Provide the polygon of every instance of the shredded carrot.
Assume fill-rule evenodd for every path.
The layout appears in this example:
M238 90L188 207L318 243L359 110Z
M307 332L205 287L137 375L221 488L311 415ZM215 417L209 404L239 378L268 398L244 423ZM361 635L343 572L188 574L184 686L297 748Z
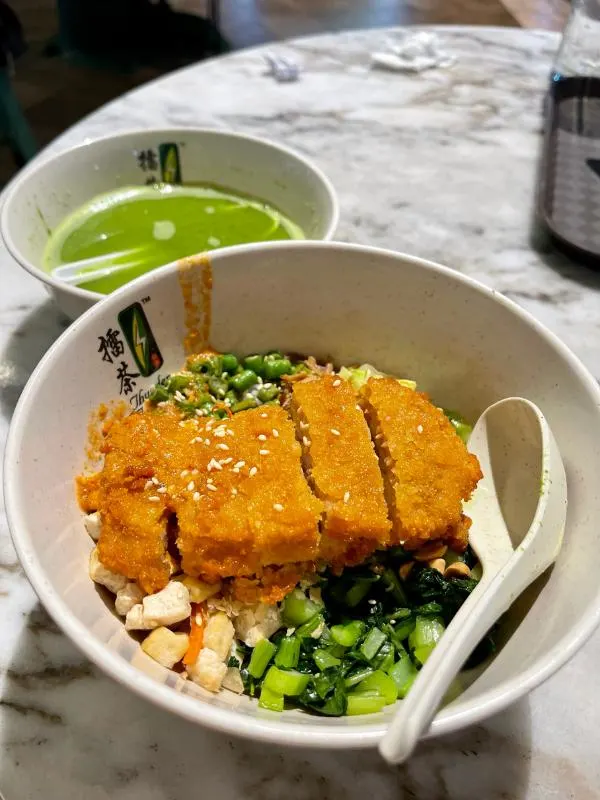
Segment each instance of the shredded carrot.
M214 403L214 408L220 410L224 410L230 420L233 416L233 414L229 406L223 402L219 401L218 401Z
M189 666L195 663L202 648L204 636L205 620L205 608L204 604L192 604L191 624L188 648L183 659L184 666Z

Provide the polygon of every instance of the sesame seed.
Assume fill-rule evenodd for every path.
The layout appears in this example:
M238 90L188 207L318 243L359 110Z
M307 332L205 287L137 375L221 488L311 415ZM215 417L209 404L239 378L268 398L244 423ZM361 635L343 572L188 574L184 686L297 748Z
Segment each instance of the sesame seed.
M261 441L265 441L267 440L267 436L264 434L259 434L257 438Z
M194 502L198 502L200 499L200 494L197 490L193 495L193 500Z
M233 437L235 435L233 430L231 429L227 429L226 432L229 435Z
M331 428L330 431L333 435L337 436L341 436L340 431L334 428Z
M145 484L145 490L149 490L153 488L154 485L152 481L151 480L147 480Z
M262 418L267 418L268 416L268 414L266 413L261 413L260 416Z
M272 434L274 438L278 438L279 437L279 433L277 429L272 429Z
M273 384L271 382L267 382L263 384L265 389L267 389L272 388Z
M417 431L420 435L423 431L423 426L419 424L417 427Z
M191 473L193 476L197 476L199 471L197 470L199 469L194 468L191 472Z
M164 494L167 492L167 488L165 486L161 486L157 488L157 492L160 494Z
M392 626L396 625L397 621L398 620L392 619L390 622L390 623Z
M151 502L158 502L160 501L160 497L155 495L153 496L151 496L147 499Z
M305 436L304 435L302 441L305 447L309 447L311 443L309 438Z
M178 423L179 427L185 427L185 422L183 421L181 421Z
M335 379L333 383L333 387L337 387L341 384L341 380L339 379Z
M153 476L151 480L154 485L160 485L160 483L159 479L155 476Z
M343 497L344 503L348 503L348 502L350 498L350 493L349 491L345 491L344 498Z
M362 411L362 409L360 405L359 404L355 404L357 405L355 406L357 410Z
M263 455L267 455L271 452L269 450L265 449L260 449L259 452L260 455L265 456Z
M188 474L188 470L187 469L183 469L180 474L181 478L185 478Z
M225 436L226 435L224 426L220 426L214 430L213 433L216 436L220 438Z
M239 474L240 471L239 468L233 467L232 470L233 473Z
M187 490L191 492L194 491L195 487L195 483L194 481L190 481L187 486Z
M207 446L209 446L211 444L211 440L207 438L207 439L204 440L204 444Z
M213 458L209 463L206 468L210 471L211 469L222 470L222 466L221 466L220 462Z
M195 411L195 415L198 416L203 416L205 412L201 409L196 409Z
M216 446L217 449L222 449L220 450L228 451L229 449L228 445L224 443L217 443Z
M202 441L201 437L194 437L190 442L190 444L201 443Z
M229 457L228 458L220 460L219 463L222 465L226 465L232 462L233 458Z
M300 429L304 431L304 430L308 430L309 426L310 425L306 422L300 422Z
M239 461L234 465L234 469L236 469L238 470L245 466L246 462L242 460L243 461Z
M157 404L160 407L164 407L168 405L170 401L162 401Z
M204 621L202 615L200 614L196 614L195 619L196 626L197 625L201 627L204 625Z
M275 503L274 505L273 503L273 508L275 511L282 512L284 509L283 505L279 503Z
M217 487L215 485L206 483L208 484L206 488L211 491L217 491Z
M367 604L374 605L376 604L376 600L374 599L369 599Z
M182 391L177 390L175 393L175 397L177 401L181 402L185 402L186 398L185 397L181 392Z
M238 494L238 491L236 487L232 487L231 492L232 495L235 496Z
M255 466L249 470L249 474L251 478L252 477L256 475L258 471L258 468Z
M225 398L224 403L227 406L231 406L231 400L229 398Z

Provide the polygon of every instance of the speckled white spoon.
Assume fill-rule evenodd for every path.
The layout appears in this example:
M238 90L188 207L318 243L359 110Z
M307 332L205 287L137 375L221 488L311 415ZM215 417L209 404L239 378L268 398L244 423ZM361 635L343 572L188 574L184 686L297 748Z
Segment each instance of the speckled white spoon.
M380 752L390 764L402 763L411 755L421 735L430 724L449 686L474 648L492 626L529 584L554 562L560 549L566 520L567 490L565 471L557 444L546 420L536 405L522 398L508 398L489 407L478 420L469 439L469 450L478 456L484 477L464 510L473 520L469 539L484 569L481 580L455 616L414 682L408 695L398 706L398 710L380 744Z

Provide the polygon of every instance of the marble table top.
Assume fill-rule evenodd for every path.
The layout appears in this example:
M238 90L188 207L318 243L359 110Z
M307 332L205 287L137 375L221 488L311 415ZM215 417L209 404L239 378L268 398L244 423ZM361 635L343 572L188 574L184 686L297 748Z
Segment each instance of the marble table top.
M540 131L543 92L558 39L554 34L509 29L439 28L445 49L457 57L454 67L409 76L369 69L370 53L401 31L352 32L282 43L269 49L296 56L304 67L298 83L278 84L265 75L261 49L245 51L183 70L120 99L81 122L52 145L57 148L127 127L206 125L243 131L282 141L315 160L331 178L341 201L340 239L399 249L446 263L495 287L520 303L562 338L599 377L600 277L531 248L529 225ZM7 800L132 800L184 800L201 797L303 800L310 798L449 798L465 800L600 798L600 732L594 715L599 694L600 632L557 676L507 711L458 735L423 744L409 764L396 770L385 767L376 752L333 753L260 746L204 731L155 708L100 674L55 627L40 607L16 561L0 505L0 789ZM37 283L0 252L0 442L4 442L14 404L35 363L67 325Z

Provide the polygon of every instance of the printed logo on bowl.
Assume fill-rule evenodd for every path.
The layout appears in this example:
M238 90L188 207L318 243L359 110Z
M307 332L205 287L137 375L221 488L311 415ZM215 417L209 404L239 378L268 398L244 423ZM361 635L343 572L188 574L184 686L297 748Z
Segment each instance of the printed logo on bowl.
M137 302L119 312L118 321L140 374L144 377L148 377L157 371L163 365L163 359L147 318L141 304Z
M150 148L134 151L138 166L142 172L146 174L145 184L150 185L160 182L174 184L180 184L182 181L181 164L178 145L174 143L163 143L158 146L158 149Z

